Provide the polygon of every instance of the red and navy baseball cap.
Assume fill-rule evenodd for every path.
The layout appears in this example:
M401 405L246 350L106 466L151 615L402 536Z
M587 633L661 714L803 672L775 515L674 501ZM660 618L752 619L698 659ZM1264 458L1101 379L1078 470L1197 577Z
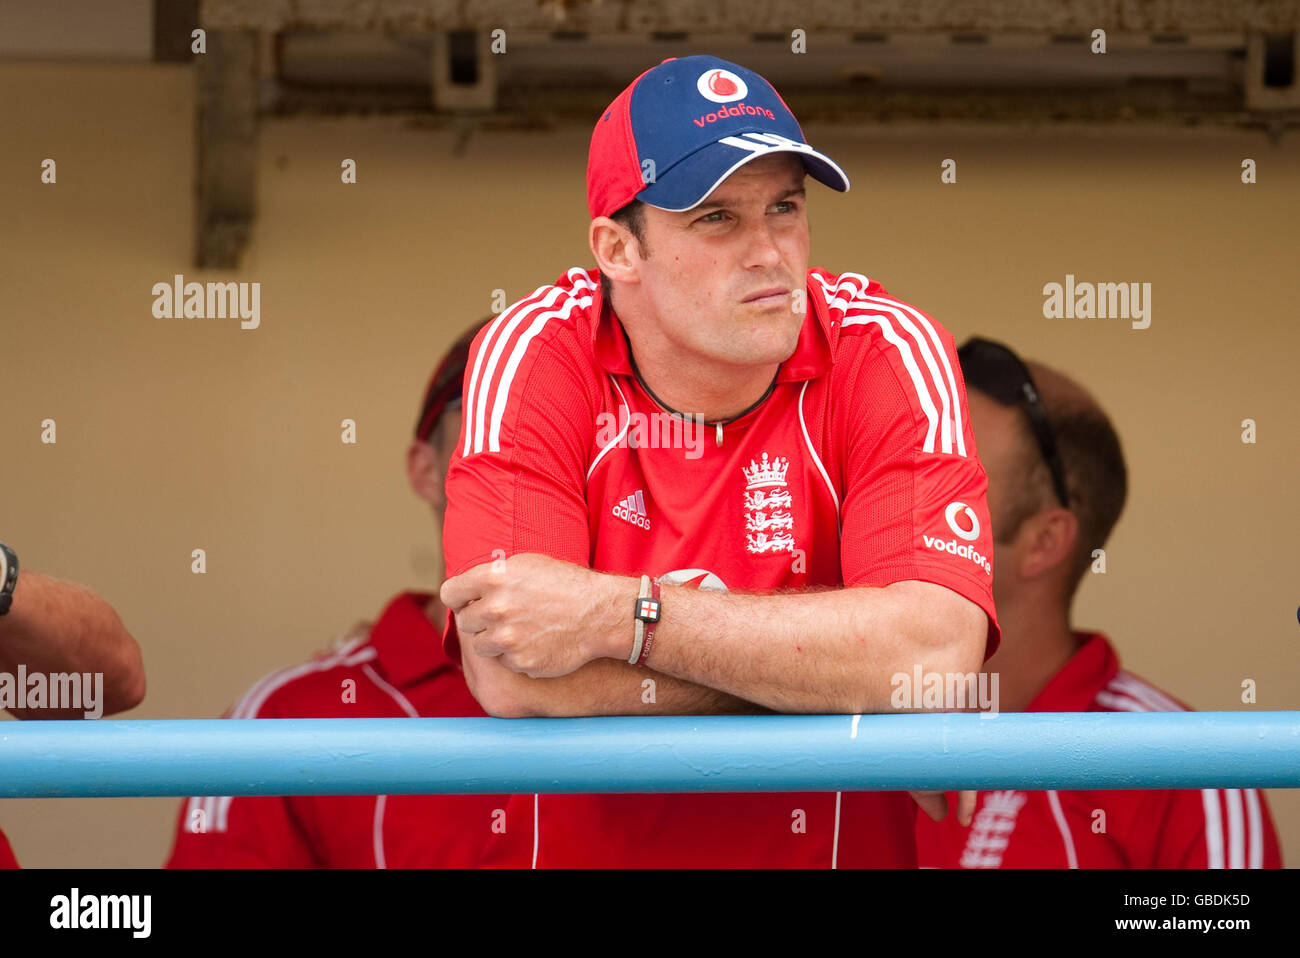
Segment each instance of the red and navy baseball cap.
M849 191L849 178L833 160L809 146L795 117L772 85L753 71L714 56L698 55L666 60L641 74L609 105L596 124L591 141L587 171L588 206L592 217L608 216L635 199L665 210L682 211L696 207L737 168L761 156L782 152L797 153L810 176L837 191Z
M439 419L448 408L462 398L464 375L472 342L477 333L496 317L490 316L470 327L448 350L435 369L426 388L415 430L415 439L428 442Z

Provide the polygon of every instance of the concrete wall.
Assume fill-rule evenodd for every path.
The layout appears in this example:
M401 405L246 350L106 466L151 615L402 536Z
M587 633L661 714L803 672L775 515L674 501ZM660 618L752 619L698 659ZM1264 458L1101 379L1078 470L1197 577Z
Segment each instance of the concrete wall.
M40 59L44 58L149 60L152 54L153 0L0 0L0 58Z

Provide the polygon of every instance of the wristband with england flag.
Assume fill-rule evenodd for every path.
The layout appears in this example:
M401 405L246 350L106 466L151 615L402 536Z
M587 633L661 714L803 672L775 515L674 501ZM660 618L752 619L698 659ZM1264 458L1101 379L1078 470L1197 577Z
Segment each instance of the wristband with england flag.
M639 600L637 618L645 623L645 627L643 639L639 653L635 658L635 665L644 666L650 654L653 637L661 617L661 594L659 578L655 577L651 580L651 596Z

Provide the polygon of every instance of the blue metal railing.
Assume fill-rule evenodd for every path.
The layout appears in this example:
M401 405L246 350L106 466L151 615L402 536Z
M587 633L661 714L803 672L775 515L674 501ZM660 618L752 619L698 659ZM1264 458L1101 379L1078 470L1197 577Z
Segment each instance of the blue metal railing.
M31 797L295 794L405 794L868 790L1300 787L1300 712L1251 712L960 714L530 719L300 719L266 720L39 721L0 723L0 797Z

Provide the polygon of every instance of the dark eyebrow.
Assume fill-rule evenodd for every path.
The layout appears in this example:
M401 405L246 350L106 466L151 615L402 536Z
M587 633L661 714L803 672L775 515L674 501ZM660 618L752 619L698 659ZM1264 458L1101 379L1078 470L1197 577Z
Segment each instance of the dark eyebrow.
M731 209L734 204L724 201L713 200L702 203L687 212L694 214L707 209ZM774 198L773 202L781 202L793 196L806 195L806 189L802 186L789 188Z

